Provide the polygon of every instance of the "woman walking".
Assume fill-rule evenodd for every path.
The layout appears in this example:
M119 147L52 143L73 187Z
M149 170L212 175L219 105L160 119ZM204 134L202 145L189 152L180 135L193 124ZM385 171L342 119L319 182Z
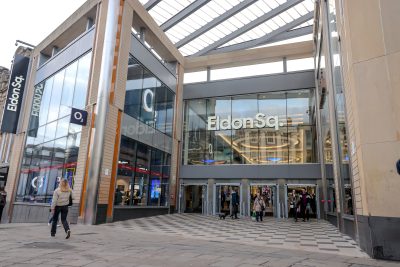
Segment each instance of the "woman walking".
M259 192L257 192L257 195L254 201L253 209L256 213L256 220L258 223L259 219L262 223L263 219L263 213L265 209L265 203L262 197L261 197Z
M57 222L60 212L61 214L61 221L65 230L66 234L66 240L70 237L71 232L68 223L66 219L68 214L68 207L70 203L70 196L72 200L72 191L69 186L68 179L62 179L60 183L58 188L54 191L53 196L51 208L53 215L52 225L51 230L51 236L55 237L57 226Z

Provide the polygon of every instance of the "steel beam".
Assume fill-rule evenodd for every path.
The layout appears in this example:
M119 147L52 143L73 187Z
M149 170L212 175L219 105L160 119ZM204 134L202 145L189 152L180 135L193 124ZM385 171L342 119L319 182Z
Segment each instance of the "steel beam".
M160 27L164 32L171 28L187 17L189 16L196 11L209 2L211 1L209 0L197 0L192 3L181 11L175 15L170 19L161 25Z
M259 0L246 0L242 2L233 7L221 15L217 17L189 35L184 38L175 44L177 48L179 48L190 42L206 32L210 30L223 22L241 11L254 3Z
M226 43L232 40L248 31L254 28L268 20L280 14L294 6L300 3L305 0L290 0L280 5L276 8L268 12L262 16L254 20L240 28L217 41L204 48L191 56L199 56L207 54L210 51L217 48Z
M160 0L149 0L145 5L144 3L144 8L148 11L150 10L160 2L162 1Z
M297 28L299 29L290 30L280 34L273 38L267 41L266 43L260 44L261 45L277 42L286 40L302 36L313 33L313 26L305 26L307 27Z
M314 15L314 12L312 11L301 17L291 22L284 25L260 38L245 42L225 47L210 51L207 55L210 54L223 53L240 50L243 50L255 47L267 43L272 39L285 32L312 19Z

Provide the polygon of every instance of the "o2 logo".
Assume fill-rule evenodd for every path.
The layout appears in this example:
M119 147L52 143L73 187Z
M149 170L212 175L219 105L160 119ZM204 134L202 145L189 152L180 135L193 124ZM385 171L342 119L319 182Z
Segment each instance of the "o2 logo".
M34 177L31 182L31 186L36 189L41 189L43 186L45 177L40 177L36 176L38 177Z
M153 112L154 108L154 92L149 89L146 89L143 93L143 100L142 98L143 105L143 109L147 112Z
M71 112L70 123L76 124L80 125L85 126L87 122L87 118L88 114L87 111L83 110L79 110L79 109L72 108Z

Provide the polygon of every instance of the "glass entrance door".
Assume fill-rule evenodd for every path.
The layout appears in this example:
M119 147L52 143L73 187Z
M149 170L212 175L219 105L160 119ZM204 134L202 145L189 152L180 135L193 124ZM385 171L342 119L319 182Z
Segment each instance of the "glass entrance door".
M310 218L319 218L319 194L318 190L317 185L301 184L292 185L288 184L290 185L286 185L286 217L289 218L294 217L294 212L296 212L296 204L298 203L299 197L302 193L303 188L307 192L310 198L309 204L309 210Z
M277 203L279 203L278 198L278 196L277 185L270 185L254 184L250 186L250 195L249 193L250 202L249 200L250 206L249 211L253 213L253 209L254 201L257 195L257 192L259 192L263 199L266 205L264 213L265 216L278 217L277 207ZM251 214L252 213L248 214L250 216Z
M232 193L234 190L237 194L239 199L238 211L238 214L241 214L241 197L240 193L241 193L239 185L216 185L215 206L215 210L216 214L223 213L227 215L233 214L232 213Z
M206 204L207 186L205 185L183 185L182 188L181 211L185 213L197 213L206 214Z

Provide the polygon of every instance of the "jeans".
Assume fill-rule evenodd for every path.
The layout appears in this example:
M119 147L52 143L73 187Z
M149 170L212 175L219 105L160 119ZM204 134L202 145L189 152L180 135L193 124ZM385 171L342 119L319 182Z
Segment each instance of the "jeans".
M231 218L232 217L233 219L233 216L236 220L238 217L237 216L238 210L238 206L237 205L233 205L232 210Z
M305 208L307 207L301 206L301 212L303 220L304 221L307 219L308 222L310 217L309 210L310 209Z
M66 219L68 214L68 206L56 206L55 209L53 216L51 231L51 234L55 235L56 233L58 217L61 212L61 221L63 225L65 231L66 233L69 229L70 230L68 223Z
M0 205L0 224L1 222L2 214L4 207L3 205Z
M259 220L262 221L263 221L263 211L257 211L256 214L256 219L257 223Z

